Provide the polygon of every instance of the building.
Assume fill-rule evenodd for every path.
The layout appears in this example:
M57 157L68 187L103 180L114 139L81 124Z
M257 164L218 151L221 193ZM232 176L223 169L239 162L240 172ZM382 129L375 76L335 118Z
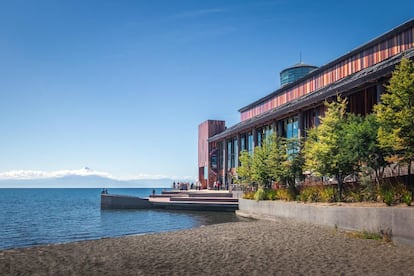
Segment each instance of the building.
M378 37L319 68L312 66L305 75L298 75L292 82L288 81L276 91L240 109L241 121L235 125L226 128L222 122L216 132L211 132L207 135L199 130L199 138L207 143L201 149L199 139L199 169L200 167L200 159L204 161L203 166L207 170L203 175L212 176L207 178L204 185L211 186L214 181L219 181L230 184L239 164L238 157L241 151L245 150L252 152L255 146L260 146L264 138L270 133L275 131L279 135L289 138L294 137L304 137L307 129L311 128L319 124L319 117L324 115L324 101L334 98L338 94L348 98L348 110L354 113L364 115L372 112L374 106L379 100L385 84L391 76L392 72L403 56L414 60L414 19L405 23ZM292 70L293 66L282 71L280 76L287 71ZM208 153L204 150L208 146Z
M217 168L218 170L217 155L218 157L217 147L213 147L213 145L208 142L208 139L214 136L219 133L225 132L225 121L215 120L209 120L200 124L198 128L198 168L199 174L198 178L201 185L203 189L207 188L208 183L212 183L217 180Z

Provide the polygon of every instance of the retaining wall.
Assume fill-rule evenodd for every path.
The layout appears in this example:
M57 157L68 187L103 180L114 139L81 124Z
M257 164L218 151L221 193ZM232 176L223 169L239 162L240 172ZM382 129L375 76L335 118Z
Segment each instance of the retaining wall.
M289 218L305 222L328 226L336 227L346 230L377 232L384 231L392 234L392 238L395 243L400 243L414 246L414 207L358 207L350 206L328 205L310 204L293 202L277 201L259 201L243 199L239 199L239 209L236 213L241 216L260 218Z

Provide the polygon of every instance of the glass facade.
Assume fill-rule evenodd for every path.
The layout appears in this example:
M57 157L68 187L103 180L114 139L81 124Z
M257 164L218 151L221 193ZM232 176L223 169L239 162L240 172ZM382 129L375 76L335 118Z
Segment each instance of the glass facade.
M286 119L284 121L285 136L287 139L291 139L298 138L299 136L299 125L298 116L294 116ZM297 143L293 141L291 142L293 143L289 143L287 151L288 155L299 152L299 148Z
M298 131L299 133L298 126L299 128L298 116L292 116L294 117L290 117L284 120L284 136L289 139L294 138L298 138Z
M232 153L232 148L233 144L232 140L231 140L227 142L227 168L232 168L232 162L233 158Z
M219 162L218 167L220 170L223 169L224 161L223 151L223 147L222 144L224 143L220 143L218 144L218 148Z
M241 147L240 151L242 151L247 150L246 135L241 135L240 137L241 141L240 145Z
M264 140L264 135L262 127L260 130L259 128L256 132L257 138L257 146L261 147Z
M270 125L265 128L265 132L264 133L265 137L270 137L268 136L272 135L273 131L272 127Z
M300 63L290 68L288 68L284 70L280 73L280 80L281 86L291 83L292 83L302 78L309 73L317 68L316 66L308 65Z
M253 153L253 137L252 133L249 133L248 136L248 149L247 149L250 155L251 154Z
M238 167L238 142L237 138L234 138L233 141L233 152L232 156L233 162L233 166L231 167Z

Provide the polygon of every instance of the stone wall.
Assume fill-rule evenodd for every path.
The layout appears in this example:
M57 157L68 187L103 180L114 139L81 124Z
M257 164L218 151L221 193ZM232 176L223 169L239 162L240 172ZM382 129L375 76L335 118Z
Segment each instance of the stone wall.
M391 234L393 241L396 243L408 244L414 246L414 207L364 207L344 206L324 204L310 204L293 202L277 201L257 201L253 200L239 199L239 208L237 215L256 218L289 218L305 222L328 226L337 227L344 230L365 231L379 233L381 230Z

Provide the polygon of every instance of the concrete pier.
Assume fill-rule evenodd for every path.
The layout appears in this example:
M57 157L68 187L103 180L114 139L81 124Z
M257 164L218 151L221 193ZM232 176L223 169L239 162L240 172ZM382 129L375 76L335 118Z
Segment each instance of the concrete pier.
M187 210L214 211L234 211L238 209L238 198L233 198L232 193L225 191L167 191L160 194L150 195L149 198L143 198L131 196L121 195L101 194L101 209L164 209Z

